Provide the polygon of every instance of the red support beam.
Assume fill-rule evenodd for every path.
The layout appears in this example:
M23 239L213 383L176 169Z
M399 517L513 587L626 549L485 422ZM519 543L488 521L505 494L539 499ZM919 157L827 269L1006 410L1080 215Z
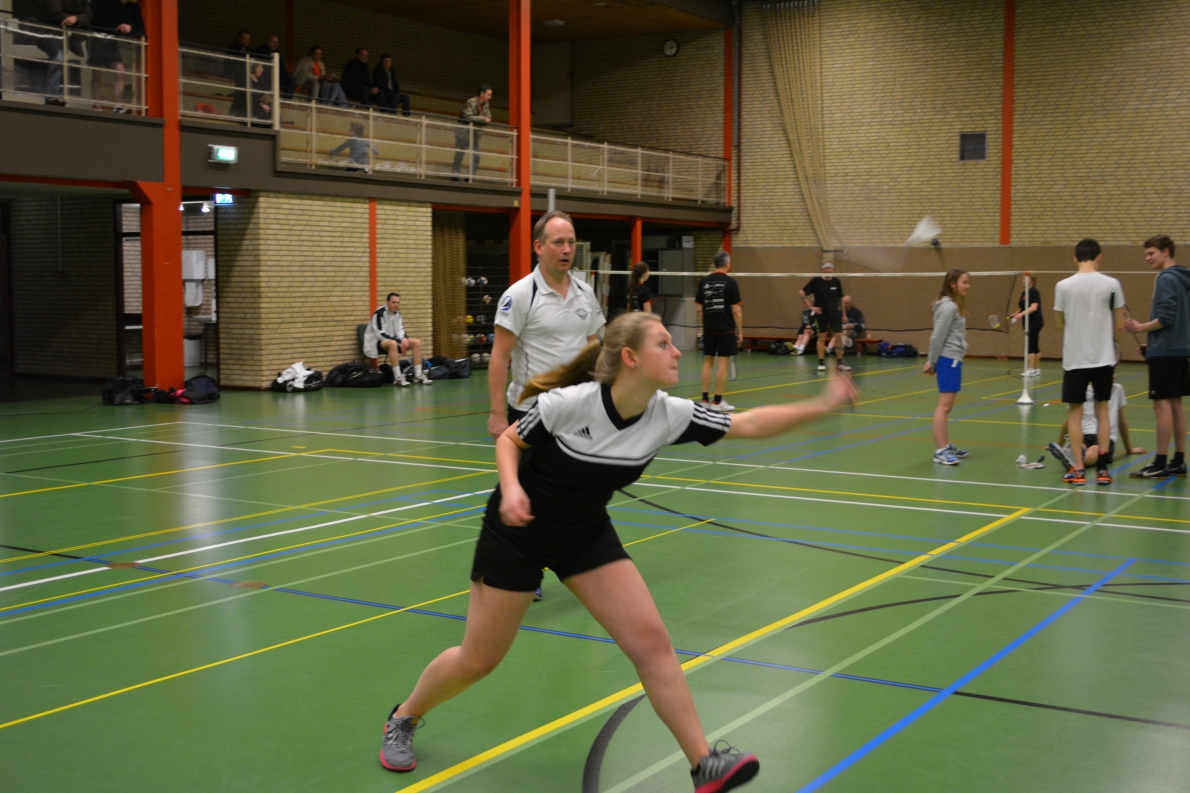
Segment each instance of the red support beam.
M728 206L732 205L732 171L734 148L734 54L734 28L727 28L724 32L724 59L723 108L723 157L726 162L726 202ZM722 248L730 254L731 249L732 235L730 229L723 231Z
M633 265L643 260L643 217L632 217L631 234L631 260L630 264Z
M163 182L134 182L129 186L141 207L142 289L144 376L145 384L161 388L181 387L185 378L183 345L184 315L181 263L182 250L180 136L178 25L177 0L142 0L141 7L146 29L149 115L163 119Z
M531 152L531 0L509 0L509 123L517 130L515 182L520 189L518 204L511 212L510 221L509 248L510 282L514 282L529 274L532 268Z
M368 310L369 315L375 310L378 297L377 210L377 199L371 197L368 204L369 220L369 285Z
M1011 244L1014 101L1015 59L1015 21L1016 15L1015 0L1005 0L1004 11L1004 31L1002 99L1001 189L1000 198L1000 230L999 241L1002 246Z

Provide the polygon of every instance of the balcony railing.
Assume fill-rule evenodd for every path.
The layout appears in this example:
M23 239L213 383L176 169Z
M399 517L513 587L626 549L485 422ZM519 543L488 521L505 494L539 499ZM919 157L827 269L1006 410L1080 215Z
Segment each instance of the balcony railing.
M275 127L277 119L276 109L279 96L278 54L270 57L247 53L243 54L188 46L179 48L180 104L181 116L228 122L250 126Z
M145 39L47 25L4 17L0 21L0 98L10 101L34 102L142 115L146 113L146 92Z

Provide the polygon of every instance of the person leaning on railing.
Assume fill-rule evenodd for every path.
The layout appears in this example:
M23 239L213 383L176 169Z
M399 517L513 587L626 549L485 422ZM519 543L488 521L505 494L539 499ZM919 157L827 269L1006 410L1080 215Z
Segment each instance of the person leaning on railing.
M471 181L479 171L481 128L491 122L490 101L494 92L488 84L482 84L478 90L477 95L467 100L462 109L458 121L459 126L456 132L456 152L452 166L453 180L458 181L465 152L469 147L472 151L471 169L466 181Z
M80 57L84 55L83 36L66 36L69 31L77 31L89 28L92 17L90 0L41 0L39 13L34 14L35 8L31 2L14 11L19 15L49 25L60 27L65 32L63 37L43 35L38 31L36 46L45 53L50 62L46 70L43 92L46 104L65 105L63 78L63 38L67 38L71 52Z
M111 35L139 39L145 36L144 23L138 3L125 0L91 0L93 14L92 27L97 31ZM111 101L114 112L121 113L131 112L125 105L125 68L123 48L119 42L111 38L95 37L89 41L88 65L114 71L115 77ZM104 72L92 74L92 98L98 101L104 101L101 92L106 81ZM140 97L134 97L136 104L140 104Z

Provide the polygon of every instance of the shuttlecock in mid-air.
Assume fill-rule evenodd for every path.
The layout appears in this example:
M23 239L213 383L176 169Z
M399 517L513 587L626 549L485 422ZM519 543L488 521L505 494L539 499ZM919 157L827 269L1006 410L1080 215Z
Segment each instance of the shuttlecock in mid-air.
M925 243L937 244L936 239L942 234L942 228L931 216L927 216L918 222L910 237L906 240L906 245L911 246L919 245Z

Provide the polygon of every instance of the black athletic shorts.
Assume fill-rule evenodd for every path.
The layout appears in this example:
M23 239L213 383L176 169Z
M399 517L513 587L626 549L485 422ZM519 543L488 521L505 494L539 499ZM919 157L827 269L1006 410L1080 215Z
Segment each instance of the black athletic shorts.
M1086 400L1087 385L1093 386L1093 395L1095 401L1109 402L1113 383L1113 365L1099 367L1074 369L1064 371L1062 390L1062 401L1067 404L1083 404Z
M507 405L506 408L506 412L508 424L511 425L525 415L526 415L527 411L522 411Z
M1028 354L1040 354L1039 337L1042 327L1030 327L1028 333Z
M589 571L618 560L630 559L609 519L599 529L575 536L573 529L534 521L524 527L508 527L494 524L485 517L474 555L471 579L499 589L517 592L533 592L540 586L543 579L543 569L548 567L561 580Z
M824 311L816 315L816 326L819 333L840 333L842 330L843 321L841 312L832 312L824 310Z
M704 335L703 340L703 348L704 354L708 357L716 356L727 357L735 355L738 349L737 338L734 332L726 334Z
M1097 433L1092 433L1086 434L1083 435L1083 444L1085 448L1098 445Z
M1190 396L1190 359L1182 358L1147 358L1149 373L1149 398L1153 400L1176 399L1186 396Z

